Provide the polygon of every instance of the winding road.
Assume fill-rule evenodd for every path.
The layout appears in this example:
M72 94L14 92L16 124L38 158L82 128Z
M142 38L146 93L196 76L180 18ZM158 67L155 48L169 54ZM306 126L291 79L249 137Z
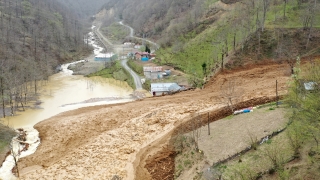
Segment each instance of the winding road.
M141 90L142 88L143 90L140 76L131 69L127 64L128 59L125 59L121 60L121 65L130 73L134 80L136 88L136 90ZM94 32L98 37L101 42L107 49L111 47L115 48L117 45L112 44L100 31L100 25L98 25L97 28L94 29ZM146 39L134 36L134 29L131 27L127 25L123 24L122 20L121 22L120 20L119 24L124 26L130 29L130 33L129 35L130 37L149 42L151 45L152 43L156 50L157 49L159 48L159 45L156 43Z
M136 89L137 90L143 90L140 76L131 69L127 64L128 59L123 59L122 61L121 59L121 64L131 75L133 77ZM98 37L101 42L105 47L105 48L109 48L109 46L113 47L113 48L117 46L113 44L100 32L100 26L98 26L98 27L94 29L94 32ZM129 26L122 24L122 22L119 22L120 24L125 26L129 28L130 28L130 36L133 37L134 30ZM154 44L156 44L155 42Z
M120 20L119 24L124 26L130 29L130 37L137 39L146 41L150 43L151 45L152 43L155 48L155 50L159 49L160 46L156 43L146 39L142 38L141 38L134 36L134 29L131 27L127 25L123 24L122 20L121 22Z
M134 80L136 88L136 90L140 90L143 89L142 86L141 80L140 76L133 71L127 64L127 61L129 60L125 59L123 60L121 60L121 65L130 73Z

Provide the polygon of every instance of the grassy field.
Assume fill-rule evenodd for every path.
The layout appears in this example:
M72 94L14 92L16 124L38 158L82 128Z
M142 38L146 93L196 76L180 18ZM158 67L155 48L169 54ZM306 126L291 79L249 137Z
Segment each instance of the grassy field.
M118 23L114 23L110 25L111 26L101 28L102 33L107 37L108 37L108 39L114 43L122 43L123 39L130 33L129 29L125 28L121 25Z
M257 109L250 113L229 116L214 122L210 123L210 136L208 133L208 127L204 126L192 132L185 134L178 135L175 141L175 147L177 154L175 164L176 174L176 178L181 179L186 179L191 174L197 179L218 179L217 172L218 172L223 170L224 178L226 178L229 174L233 175L235 167L225 164L219 164L219 168L212 165L242 151L249 146L254 144L267 135L284 127L288 121L285 115L286 110L283 108L275 108L274 103L271 103ZM210 171L202 171L204 166L210 169ZM260 165L267 168L268 168L266 164ZM185 161L190 162L190 164L184 163ZM199 150L198 151L196 145L197 145ZM225 167L222 170L221 167Z
M121 66L120 61L116 60L116 61L109 63L108 64L105 68L99 71L88 75L88 77L96 76L100 76L106 78L114 78L114 79L127 82L129 86L135 89L135 86L134 81L132 77L129 72L128 72Z
M229 116L210 124L211 135L208 135L207 127L203 127L193 132L177 136L175 142L175 149L177 154L175 160L175 179L186 179L187 177L202 180L212 179L241 180L255 179L259 178L264 179L304 179L320 177L320 172L316 169L320 168L320 150L316 143L315 139L307 133L308 129L302 122L290 122L288 118L291 110L284 105L277 108L274 102L264 105L250 113ZM267 139L260 143L263 137L273 134L275 135ZM251 150L238 153L250 146ZM223 161L225 158L230 160ZM278 131L284 128L286 130ZM196 143L199 149L197 151Z

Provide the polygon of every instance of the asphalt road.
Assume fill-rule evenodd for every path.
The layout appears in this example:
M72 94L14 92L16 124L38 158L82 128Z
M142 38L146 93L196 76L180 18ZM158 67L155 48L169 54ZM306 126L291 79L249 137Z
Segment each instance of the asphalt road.
M134 80L136 86L136 90L141 90L142 88L141 78L140 78L138 74L137 74L127 65L127 61L128 61L126 58L125 60L121 60L121 65L130 73Z
M156 43L146 39L142 38L141 38L134 36L134 29L131 27L127 25L123 24L123 22L121 21L118 23L130 29L130 37L146 41L150 43L151 45L152 43L156 50L157 49L160 47L157 43Z

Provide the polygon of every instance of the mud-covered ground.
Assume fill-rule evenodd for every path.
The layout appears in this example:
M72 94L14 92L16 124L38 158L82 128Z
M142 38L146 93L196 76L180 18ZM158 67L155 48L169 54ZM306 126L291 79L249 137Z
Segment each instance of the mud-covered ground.
M35 128L40 132L41 144L35 154L22 159L19 166L22 179L57 179L110 179L117 176L127 179L142 178L151 179L150 172L145 168L146 160L161 149L166 148L169 140L176 127L189 120L194 113L214 112L226 106L228 97L232 96L233 104L259 98L267 100L275 95L276 79L278 83L278 91L280 95L286 93L288 81L290 77L290 70L287 64L266 64L268 65L252 66L244 70L226 71L212 78L203 90L196 89L169 96L147 98L138 101L122 104L88 107L63 113L36 124ZM221 136L231 136L225 127L225 132L221 132ZM229 152L224 152L223 156L233 153L232 148Z

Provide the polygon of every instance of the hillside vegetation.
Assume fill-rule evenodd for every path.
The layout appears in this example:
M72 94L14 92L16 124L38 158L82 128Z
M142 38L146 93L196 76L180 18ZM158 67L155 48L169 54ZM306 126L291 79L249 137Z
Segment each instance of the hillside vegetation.
M319 53L318 46L320 20L319 3L313 0L307 1L251 0L227 1L208 0L148 1L143 0L131 1L126 0L116 1L112 0L103 7L108 11L108 16L105 20L106 26L112 23L114 18L121 19L135 29L135 35L142 37L143 35L148 38L153 39L160 43L162 48L157 51L157 58L156 63L171 65L181 70L190 75L200 83L194 83L194 85L202 86L203 82L203 78L211 75L221 68L230 68L235 66L244 65L248 60L252 62L258 62L265 59L270 59L282 61L287 57L294 60L298 55L315 54Z
M92 1L84 0L56 0L59 2L70 9L70 10L74 11L74 15L75 13L79 18L83 19L87 19L90 17L91 17L96 14L99 9L100 9L102 5L108 2L108 0L96 0Z
M39 81L48 79L58 65L65 62L78 59L90 53L90 48L85 44L83 40L85 33L82 23L76 17L76 16L65 7L55 1L43 0L45 1L29 0L20 1L14 0L0 2L0 90L1 110L0 117L4 117L7 115L14 115L17 108L24 111L24 107L36 94L40 85Z

